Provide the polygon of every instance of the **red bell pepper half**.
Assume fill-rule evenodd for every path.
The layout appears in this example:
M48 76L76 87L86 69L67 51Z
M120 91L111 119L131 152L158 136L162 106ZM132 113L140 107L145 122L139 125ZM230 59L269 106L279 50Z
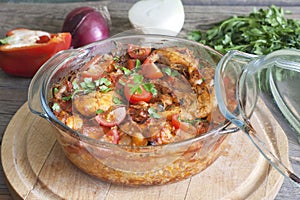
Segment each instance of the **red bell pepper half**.
M3 39L0 39L0 66L2 70L9 74L18 76L27 77L32 77L41 66L52 56L59 51L69 49L71 42L71 34L67 32L54 34L43 31L19 28L7 32L7 37Z

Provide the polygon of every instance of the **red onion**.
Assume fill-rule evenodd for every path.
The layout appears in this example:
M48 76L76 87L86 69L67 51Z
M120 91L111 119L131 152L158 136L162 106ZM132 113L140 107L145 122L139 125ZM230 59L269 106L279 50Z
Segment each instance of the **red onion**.
M62 32L70 32L72 36L72 42L71 46L74 48L80 47L91 43L96 41L105 39L110 36L110 32L108 19L100 12L90 7L78 7L71 11L66 17L63 25Z

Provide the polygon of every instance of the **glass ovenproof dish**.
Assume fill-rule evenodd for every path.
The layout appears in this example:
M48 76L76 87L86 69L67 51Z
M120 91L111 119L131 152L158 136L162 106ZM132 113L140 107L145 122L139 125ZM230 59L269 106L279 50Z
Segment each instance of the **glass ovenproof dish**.
M61 52L45 63L32 80L29 90L28 103L32 112L46 119L58 129L57 139L68 159L84 172L110 182L129 185L151 185L171 183L187 178L203 171L219 157L221 152L221 147L225 142L229 133L242 130L265 157L276 169L299 186L300 178L289 169L271 152L260 138L257 130L251 124L249 119L255 110L258 99L263 99L258 84L258 75L261 70L269 69L275 66L292 71L299 72L299 64L300 52L295 50L282 50L266 56L260 57L236 51L230 52L224 56L210 48L193 41L172 37L157 35L142 35L122 35L94 43L85 47ZM54 112L54 85L71 73L75 73L90 66L89 62L94 63L93 59L98 55L102 56L107 54L120 56L118 52L127 52L128 44L151 48L151 50L169 48L178 50L161 59L163 63L158 68L165 73L159 80L153 83L151 79L143 78L153 84L159 85L164 89L159 91L169 91L176 99L178 91L184 92L188 95L196 93L195 101L188 101L195 106L195 113L184 104L186 98L180 98L176 100L180 113L185 113L184 110L190 110L186 116L193 116L181 122L196 125L189 122L195 121L194 115L203 104L211 108L207 115L202 119L197 118L196 131L200 128L200 122L206 121L208 125L207 130L198 134L194 134L188 129L172 128L170 117L165 117L161 124L167 124L172 136L179 136L180 140L176 140L166 143L154 143L151 137L165 128L161 129L161 125L157 123L158 129L147 125L138 132L142 139L148 140L142 146L134 142L134 135L131 129L133 124L128 124L126 120L114 125L116 130L129 138L129 143L122 144L92 137L68 126ZM179 73L183 84L167 84L166 72L165 67L175 64L173 69ZM87 105L84 101L75 105L71 103L72 111L84 110ZM103 112L86 116L90 124L100 123L95 117ZM189 49L188 55L196 58L197 62L186 62L186 51L181 49ZM173 56L178 53L184 55L179 63L174 63ZM123 105L122 109L130 108L132 104L130 100ZM118 97L126 101L127 95L121 92ZM203 97L202 92L207 94L209 106ZM215 77L205 77L215 70ZM151 116L149 108L142 113ZM113 118L119 118L118 112L113 112ZM162 114L164 110L159 110L157 105L154 110ZM117 70L120 66L114 66L112 70ZM145 104L158 105L150 101ZM125 119L131 115L126 112ZM89 81L82 85L91 85ZM103 74L110 74L105 69ZM189 85L185 83L191 83L189 87L181 87ZM134 91L130 95L139 93ZM79 95L86 95L85 91ZM236 126L229 126L232 122ZM106 135L105 131L99 135ZM153 64L159 65L158 61ZM129 85L133 85L129 80ZM79 77L83 76L80 72ZM66 80L71 81L68 77Z
M171 183L190 177L204 170L218 158L221 152L220 150L228 134L237 130L236 128L228 128L229 123L219 111L215 100L213 72L222 55L208 47L192 41L173 37L154 35L126 35L112 38L91 44L85 47L61 52L48 61L34 77L29 88L29 106L31 111L46 119L58 129L57 139L69 160L86 173L97 177L103 180L119 184L134 185L151 185ZM112 76L118 81L113 84L120 88L121 92L117 94L119 99L123 102L121 109L127 109L125 120L113 125L104 126L95 116L101 117L103 112L107 112L103 107L90 112L88 116L82 117L83 121L98 127L96 133L101 137L97 138L85 134L81 131L70 128L55 111L54 105L58 102L54 90L61 91L69 90L60 86L54 89L54 85L65 79L70 82L77 81L75 85L70 86L70 90L88 85L94 88L96 83L88 81L80 82L82 76L88 71L93 75L97 71L90 67L90 63L94 63L94 58L100 55L105 57L107 61L111 62L109 74L106 67L103 73L105 79L114 82ZM154 62L163 72L163 76L159 78L148 78L144 75L143 82L153 84L161 97L171 95L181 115L194 116L200 105L209 107L210 111L203 119L189 118L183 123L191 125L191 121L198 121L193 129L187 129L180 127L176 128L168 114L163 120L151 127L151 121L159 120L163 118L151 117L149 109L138 112L140 116L145 114L146 118L145 122L138 125L141 129L135 129L136 124L130 121L133 117L131 113L136 113L134 109L141 105L126 101L125 88L123 84L133 76L133 81L127 85L134 85L135 73L137 78L143 76L137 68L130 72L128 65L118 61L128 57L128 44L143 47L150 47L152 51L157 50L161 53L168 49L167 53L162 56L161 63ZM72 93L71 98L67 98L66 103L71 101L72 115L76 111L83 115L86 110L90 110L87 101L75 101L80 98L85 99L89 94L94 97L98 96L100 91L90 90L88 92ZM162 105L157 103L160 99L152 98L151 102L143 101L142 105L149 105L154 108L156 114L164 117L164 110L174 105L168 103L168 98L163 101L167 106L160 110ZM166 129L170 131L169 137L178 138L163 144L154 138L158 134L166 133ZM199 134L194 135L192 130L201 130L201 120L207 121L208 127ZM199 97L204 92L210 100L205 105ZM118 112L109 112L115 118L119 117ZM75 75L78 79L69 78L70 73ZM173 57L180 57L180 62L174 61ZM232 99L232 108L238 104ZM96 62L96 66L103 65L104 59L100 63ZM119 140L108 140L107 138L122 138ZM99 95L105 97L110 91ZM171 71L169 71L170 64L174 65ZM116 78L115 74L119 74L122 78ZM126 137L126 142L123 141L122 137ZM177 81L171 81L178 76ZM107 84L110 89L116 89ZM170 74L178 74L174 77ZM181 96L182 93L189 96ZM147 141L141 143L135 141ZM138 95L138 91L133 93ZM192 58L192 62L188 61Z

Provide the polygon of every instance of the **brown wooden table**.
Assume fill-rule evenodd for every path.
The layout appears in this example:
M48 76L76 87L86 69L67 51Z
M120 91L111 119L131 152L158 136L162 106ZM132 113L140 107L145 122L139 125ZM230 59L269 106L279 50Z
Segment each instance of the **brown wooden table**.
M113 35L132 28L128 20L127 14L130 7L136 1L132 0L123 1L107 1L72 3L57 3L53 4L49 3L38 4L0 3L0 38L4 37L6 31L18 27L23 27L33 29L41 29L51 32L60 32L65 15L73 8L84 5L96 6L105 5L109 8L112 21L111 31ZM202 0L183 0L184 4L186 17L184 26L178 37L185 37L188 32L195 29L207 29L217 22L233 15L241 15L246 14L252 11L254 7L258 8L268 6L274 4L282 7L292 12L288 17L296 19L300 19L300 2L295 0L284 1L274 0L268 0L263 2L257 1L232 1L222 0L216 1L212 0L208 1ZM30 80L29 78L14 77L6 74L0 70L0 139L1 139L10 120L15 113L27 100L27 93ZM274 105L271 109L276 119L288 136L289 142L290 159L293 169L300 175L300 146L297 141L296 134ZM276 198L277 199L300 199L300 189L295 187L285 180ZM11 199L4 177L3 171L0 169L0 199Z

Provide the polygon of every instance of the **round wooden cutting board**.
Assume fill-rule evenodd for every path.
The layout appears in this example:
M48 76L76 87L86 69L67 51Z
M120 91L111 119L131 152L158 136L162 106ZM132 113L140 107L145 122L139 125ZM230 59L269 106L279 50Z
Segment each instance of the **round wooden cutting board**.
M77 169L64 155L53 133L57 130L45 120L31 113L26 102L14 116L8 126L3 138L1 152L3 168L12 196L17 199L98 199L116 199L137 200L141 199L154 200L161 200L176 199L181 200L218 199L274 199L283 182L283 176L268 164L242 132L232 133L227 139L227 145L222 146L224 153L212 165L201 173L191 178L176 183L161 186L139 187L128 187L107 183L90 176ZM285 134L267 108L261 103L260 113L255 113L252 122L265 140L270 149L281 159L285 165L289 166L288 155L288 143Z

